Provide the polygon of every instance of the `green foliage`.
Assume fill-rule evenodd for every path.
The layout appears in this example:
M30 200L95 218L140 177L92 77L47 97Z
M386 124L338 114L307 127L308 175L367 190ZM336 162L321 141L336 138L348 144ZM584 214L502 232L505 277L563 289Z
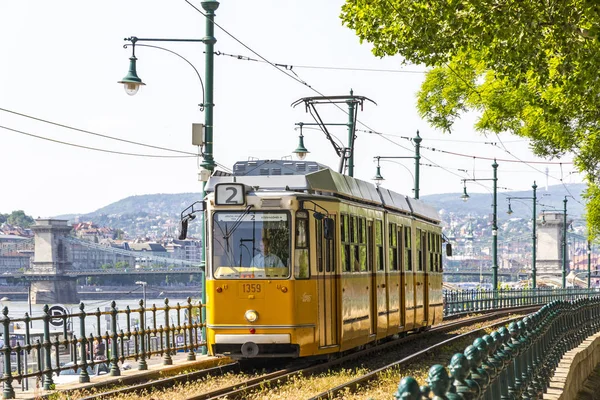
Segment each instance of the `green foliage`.
M0 224L5 223L5 222L11 225L20 226L18 227L26 228L34 224L34 219L31 217L25 214L23 210L18 210L8 214L0 214Z
M600 233L600 82L597 78L600 60L597 56L600 52L600 3L595 0L567 0L560 2L510 0L486 2L475 0L432 1L428 0L347 0L342 9L341 17L345 25L354 30L362 41L372 42L374 55L380 56L401 54L406 61L431 67L418 95L418 111L430 124L450 132L454 123L466 110L480 113L475 128L482 133L497 133L507 132L530 139L532 150L542 157L558 157L568 152L574 154L575 166L586 174L589 187L587 194L587 216L590 235L595 236Z
M124 261L120 261L116 263L114 267L116 269L123 269L128 267L129 265L129 263Z

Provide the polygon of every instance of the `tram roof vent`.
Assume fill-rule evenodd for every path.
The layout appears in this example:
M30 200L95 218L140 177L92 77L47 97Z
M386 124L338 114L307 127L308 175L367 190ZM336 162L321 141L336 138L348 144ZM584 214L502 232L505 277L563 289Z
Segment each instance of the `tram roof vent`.
M326 169L328 169L328 167L313 161L301 161L291 160L293 161L287 160L252 160L236 162L233 168L233 175L238 176L269 176L292 175L304 175Z
M242 172L246 171L246 164L235 164L234 167L234 172Z

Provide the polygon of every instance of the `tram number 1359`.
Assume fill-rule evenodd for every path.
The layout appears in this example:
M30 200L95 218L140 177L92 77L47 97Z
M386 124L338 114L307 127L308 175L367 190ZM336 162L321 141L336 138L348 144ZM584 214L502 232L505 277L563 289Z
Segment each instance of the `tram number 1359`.
M241 284L243 293L253 294L262 292L261 291L261 284L242 283L244 284Z

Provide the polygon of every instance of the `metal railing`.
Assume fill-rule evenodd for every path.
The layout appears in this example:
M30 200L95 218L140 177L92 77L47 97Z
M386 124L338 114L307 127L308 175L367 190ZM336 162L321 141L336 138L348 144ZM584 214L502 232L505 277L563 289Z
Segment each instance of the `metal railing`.
M557 300L543 306L540 310L518 322L512 322L507 327L502 327L488 335L478 338L461 353L455 354L449 362L449 371L442 365L434 365L429 370L426 385L420 387L417 381L411 376L402 378L394 397L398 399L414 399L429 398L430 392L438 399L484 399L488 400L525 398L530 399L540 399L550 383L551 378L564 354L582 343L586 338L600 330L600 297L582 298L573 301Z
M114 300L105 312L99 309L87 311L83 302L79 307L79 312L57 313L50 307L44 306L42 316L30 317L27 312L23 318L10 318L8 306L3 308L0 323L3 345L0 349L2 372L0 381L3 385L3 399L15 399L14 380L22 384L32 378L42 381L44 390L55 389L53 378L69 368L79 372L78 383L90 382L90 370L103 371L112 376L119 376L126 360L136 360L139 370L147 370L150 357L161 356L163 365L171 365L173 355L177 352L185 352L189 361L196 360L196 352L205 351L206 343L202 341L201 331L204 327L200 318L203 305L195 303L188 297L186 304L170 305L166 298L163 306L146 307L143 300L139 300L139 308L132 309L128 306L124 309L118 309ZM101 327L102 317L106 320L107 328L102 334ZM95 328L90 330L86 325ZM125 325L125 329L118 328Z
M444 310L444 317L468 313L492 310L502 308L517 307L531 305L542 305L558 300L567 300L571 301L576 299L599 295L600 293L597 289L577 288L565 288L567 289L542 287L538 288L505 289L493 290L480 289L444 291L443 298Z

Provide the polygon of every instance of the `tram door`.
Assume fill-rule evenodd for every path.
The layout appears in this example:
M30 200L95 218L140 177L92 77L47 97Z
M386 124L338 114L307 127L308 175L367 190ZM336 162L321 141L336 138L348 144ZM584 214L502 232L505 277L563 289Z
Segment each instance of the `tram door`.
M377 306L377 292L375 288L377 287L377 277L376 270L374 267L374 228L372 220L367 220L367 269L370 275L370 281L367 286L367 290L370 292L369 299L370 333L372 335L377 334L377 323L378 319Z
M325 239L324 224L325 219L316 221L316 254L319 296L319 319L320 347L335 346L338 342L338 309L337 280L335 268L335 240L329 240ZM335 226L335 216L328 216L334 220L333 226Z
M423 319L425 325L428 325L429 318L429 314L430 306L429 308L431 291L430 288L430 273L433 269L433 261L431 257L431 232L423 231L423 236L422 243L423 241L424 265L424 315Z
M417 270L415 274L415 279L416 283L415 288L415 298L416 302L415 307L416 312L415 321L416 324L421 325L426 321L425 308L425 278L426 274L425 261L426 257L425 250L425 232L417 227L415 238L416 236L417 262Z

